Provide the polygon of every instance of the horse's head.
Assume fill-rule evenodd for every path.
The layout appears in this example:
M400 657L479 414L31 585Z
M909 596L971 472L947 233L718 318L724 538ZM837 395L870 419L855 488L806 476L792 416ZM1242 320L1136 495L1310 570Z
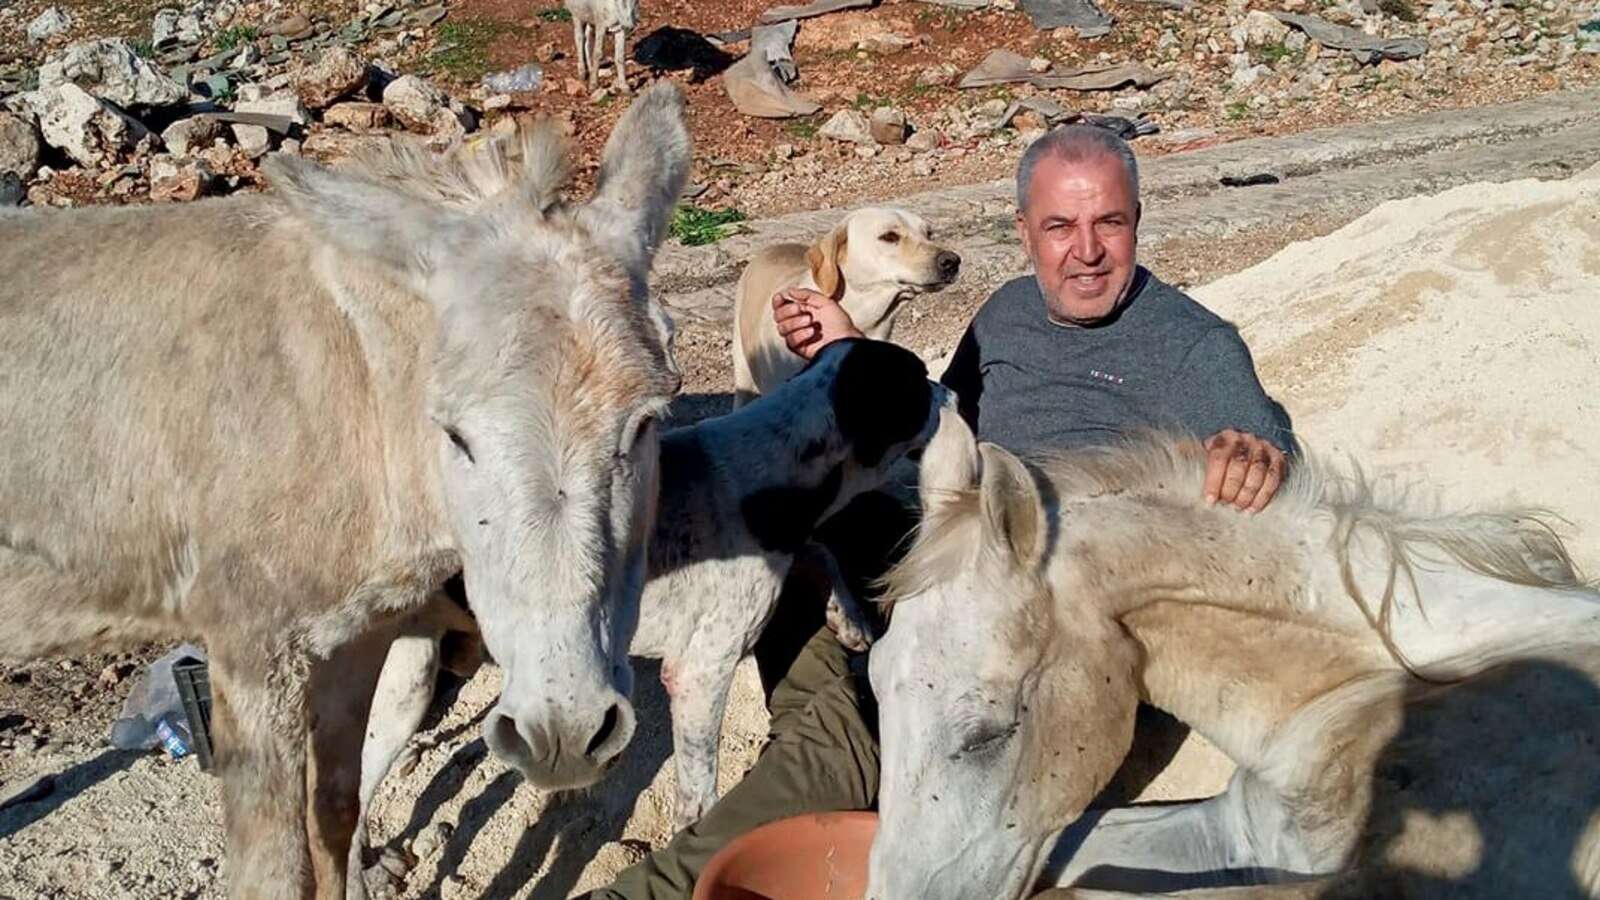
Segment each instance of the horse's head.
M670 351L670 323L646 292L649 267L687 173L689 146L680 91L666 85L646 91L617 124L605 151L594 198L583 207L567 208L559 195L565 179L565 147L553 128L536 128L519 142L431 161L404 150L369 162L363 175L338 174L302 164L279 164L283 192L326 240L380 265L433 308L420 364L427 385L421 430L434 464L470 602L490 651L504 670L504 692L485 725L488 745L532 782L547 787L578 787L594 782L629 742L634 728L628 649L634 630L658 488L659 436L655 421L681 383Z
M1059 538L1059 521L1029 467L996 445L979 445L961 418L949 411L922 460L923 519L915 546L890 577L891 627L871 653L870 675L879 702L882 745L881 821L871 854L870 900L936 900L980 897L1004 900L1029 896L1053 835L1076 818L1116 771L1130 743L1137 696L1132 678L1133 660L1110 619L1090 608L1068 617L1070 598L1057 598L1044 574Z

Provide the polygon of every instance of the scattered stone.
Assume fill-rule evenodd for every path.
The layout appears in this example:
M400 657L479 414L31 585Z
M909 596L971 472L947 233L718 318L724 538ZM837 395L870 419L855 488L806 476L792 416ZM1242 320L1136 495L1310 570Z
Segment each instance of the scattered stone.
M54 36L64 32L71 26L71 19L58 8L53 6L46 9L31 21L26 28L26 33L29 41L35 43L43 42Z
M1028 63L1030 71L1041 74L1047 72L1052 68L1053 64L1051 60L1045 57L1039 56L1030 58Z
M857 49L866 51L880 55L895 55L916 45L916 41L912 38L890 32L885 32L873 35L863 39L857 43Z
M925 87L932 86L947 86L953 84L961 74L959 68L951 63L939 63L923 69L916 78L916 85Z
M383 104L399 121L409 129L426 132L431 130L441 111L448 111L448 99L442 91L430 82L414 75L406 75L392 81L383 91Z
M0 112L0 173L13 173L22 178L30 178L38 168L42 147L41 140L31 118L12 113Z
M170 157L158 156L152 160L150 167L150 198L156 202L189 202L197 199L207 192L214 178L214 174L207 162L196 160L180 163Z
M215 119L198 116L176 121L162 132L162 140L168 151L173 155L180 158L186 157L199 150L210 145L223 132L220 125Z
M905 146L914 151L922 153L937 149L941 141L941 136L937 131L930 129L923 130L919 129L906 139Z
M311 117L307 109L302 105L298 96L292 92L285 91L249 100L242 100L235 104L235 111L239 113L264 115L284 118L297 125L303 127L310 123Z
M415 860L402 850L394 847L386 847L380 852L378 864L383 870L394 877L403 879L415 864Z
M1283 43L1291 31L1290 27L1272 15L1258 10L1252 10L1245 16L1242 26L1246 46L1256 48Z
M796 154L796 149L793 144L785 143L779 143L772 146L772 153L775 159L780 160L788 160L794 158Z
M921 2L965 10L973 10L984 9L990 5L990 0L921 0Z
M113 163L150 133L142 124L72 83L65 83L41 92L44 111L40 119L40 129L46 144L61 150L80 165L93 168Z
M878 145L872 144L859 145L854 148L855 155L859 158L866 159L870 159L879 155L881 149Z
M838 141L859 144L871 144L873 140L870 120L864 113L854 109L847 109L836 112L818 132L819 136Z
M314 62L296 69L292 78L295 93L304 104L312 109L323 109L341 98L354 94L367 85L369 68L365 61L346 48L337 46L326 49Z
M280 36L289 41L296 41L310 36L314 33L312 24L309 18L303 14L295 13L280 21L262 29L262 34L268 36Z
M265 155L271 148L271 133L264 127L257 125L234 123L230 127L239 150L248 158L253 160Z
M0 811L13 806L34 802L47 796L53 791L55 784L52 776L48 774L40 774L13 781L0 789Z
M157 107L174 105L187 99L186 89L139 56L127 41L120 39L102 39L74 44L52 57L39 69L40 90L71 84L98 98L125 108L140 106Z
M886 106L877 108L870 118L869 127L871 138L879 144L896 145L905 143L908 130L905 114L896 108Z
M453 826L446 822L438 822L423 829L413 841L411 850L420 859L430 858L443 848L453 834Z
M340 103L328 108L323 115L324 124L338 126L356 133L367 133L380 130L389 125L390 117L387 108L381 104L354 101Z

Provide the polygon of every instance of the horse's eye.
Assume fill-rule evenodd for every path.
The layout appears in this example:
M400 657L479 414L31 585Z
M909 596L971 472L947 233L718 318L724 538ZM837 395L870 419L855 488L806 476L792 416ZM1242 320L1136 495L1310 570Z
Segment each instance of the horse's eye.
M1006 725L989 725L981 727L968 734L961 744L956 756L992 752L1002 747L1014 736L1018 729L1018 723L1011 723Z
M469 463L475 461L469 446L465 440L457 430L448 427L444 429L451 442L459 453L463 455Z
M880 235L880 240L887 243L893 244L899 242L901 237L899 233L891 231Z

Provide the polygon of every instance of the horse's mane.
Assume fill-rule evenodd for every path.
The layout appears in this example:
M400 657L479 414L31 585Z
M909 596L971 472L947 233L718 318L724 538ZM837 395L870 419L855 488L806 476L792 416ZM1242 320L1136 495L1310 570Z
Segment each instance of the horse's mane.
M1401 577L1414 581L1414 565L1430 547L1478 574L1519 585L1555 589L1581 589L1593 586L1582 578L1553 524L1561 518L1543 509L1530 508L1454 513L1423 510L1413 491L1392 482L1375 483L1354 463L1344 472L1310 454L1294 461L1268 512L1275 517L1333 516L1333 546L1347 592L1397 661L1411 669L1393 642L1390 626L1396 585ZM1058 507L1109 495L1140 496L1179 506L1201 507L1205 462L1192 439L1162 432L1144 432L1110 444L1039 458L1032 466ZM941 493L939 513L920 527L907 554L882 580L885 603L891 607L951 576L972 558L974 544L993 550L975 539L980 507L977 489ZM1388 550L1389 568L1382 596L1373 605L1356 584L1351 558L1353 539L1362 532L1376 536Z
M554 206L569 177L567 141L554 124L542 119L535 124L520 128L515 135L496 136L479 142L457 143L442 153L436 153L416 138L400 137L374 142L351 156L341 167L347 170L384 183L422 200L472 208L496 197L511 188L518 187L539 210Z

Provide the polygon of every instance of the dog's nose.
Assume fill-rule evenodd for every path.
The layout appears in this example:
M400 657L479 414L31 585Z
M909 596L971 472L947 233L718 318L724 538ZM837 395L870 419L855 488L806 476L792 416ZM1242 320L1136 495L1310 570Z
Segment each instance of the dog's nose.
M950 251L940 251L935 258L941 276L948 280L954 278L959 272L961 261L960 255Z

